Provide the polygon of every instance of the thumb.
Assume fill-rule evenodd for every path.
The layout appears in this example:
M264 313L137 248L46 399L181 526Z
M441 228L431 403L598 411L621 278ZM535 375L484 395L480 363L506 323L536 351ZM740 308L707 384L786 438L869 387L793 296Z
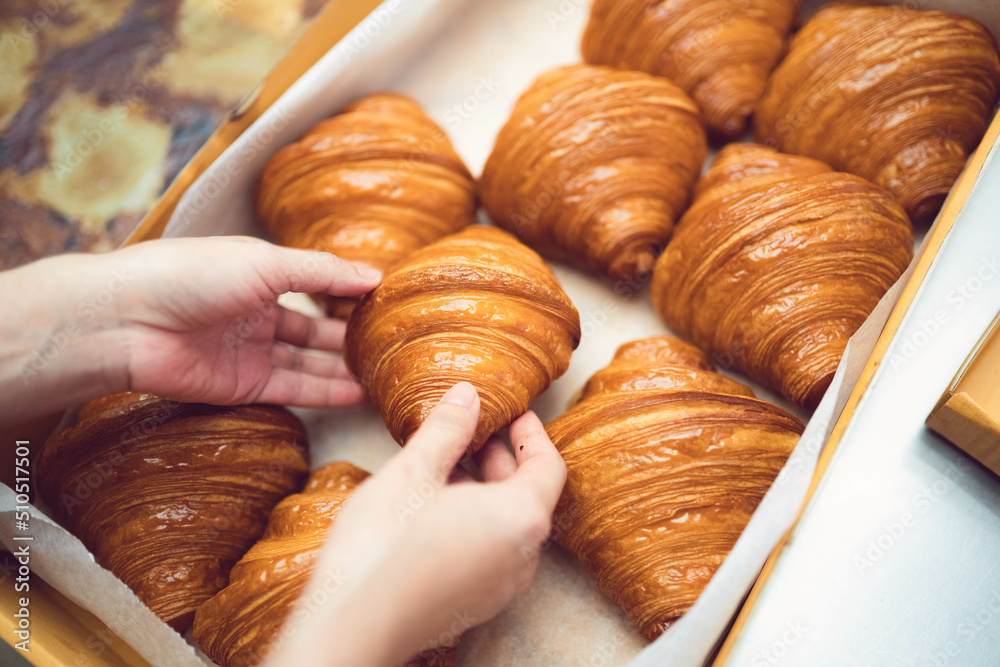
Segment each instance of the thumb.
M424 473L445 479L465 453L476 431L480 408L480 400L474 387L469 382L462 382L453 386L431 411L416 432L409 440L400 456L415 460Z

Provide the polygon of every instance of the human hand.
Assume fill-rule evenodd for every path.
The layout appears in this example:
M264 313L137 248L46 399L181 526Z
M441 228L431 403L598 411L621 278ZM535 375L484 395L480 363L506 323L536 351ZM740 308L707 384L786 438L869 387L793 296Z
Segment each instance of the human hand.
M277 296L290 290L358 297L373 288L381 278L373 268L358 268L327 253L282 248L254 238L228 237L152 241L103 255L63 255L0 274L0 288L6 296L7 316L0 327L0 422L14 418L27 419L122 390L144 391L182 401L227 404L259 402L313 406L342 405L359 401L364 394L339 357L329 354L342 348L345 323L321 318L310 318L277 305Z
M376 286L382 275L372 268L359 268L330 254L284 248L247 237L180 239L133 246L120 252L122 267L135 276L135 284L123 291L118 317L125 332L130 388L185 401L230 404L257 402L306 406L346 405L360 401L364 394L339 357L312 354L308 351L337 352L343 348L345 322L323 318L312 318L277 305L278 296L287 292L312 292L343 296L360 296Z
M528 412L509 427L514 453L495 437L476 455L484 482L477 482L457 464L476 430L480 403L472 385L461 383L450 390L399 454L360 486L336 520L303 600L336 579L339 587L324 606L309 614L297 614L301 624L286 629L288 635L268 661L267 665L396 665L419 651L450 643L458 633L492 618L533 581L537 567L539 550L549 533L552 514L566 478L566 467L535 414Z

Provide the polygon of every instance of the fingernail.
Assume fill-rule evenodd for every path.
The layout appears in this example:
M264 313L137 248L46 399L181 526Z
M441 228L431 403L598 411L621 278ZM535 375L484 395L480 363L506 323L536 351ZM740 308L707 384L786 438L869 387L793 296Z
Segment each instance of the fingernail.
M383 275L381 271L366 265L357 264L356 267L360 276L363 278L372 282L381 282Z
M441 402L449 403L465 407L471 407L474 403L477 397L477 393L474 387L468 382L460 382L452 387L442 398Z

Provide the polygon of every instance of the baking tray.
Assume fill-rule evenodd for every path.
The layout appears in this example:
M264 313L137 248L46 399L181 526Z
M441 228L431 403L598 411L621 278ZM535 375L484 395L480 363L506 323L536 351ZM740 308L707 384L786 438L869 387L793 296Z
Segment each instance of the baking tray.
M160 236L253 231L248 192L260 166L275 149L356 96L388 86L415 95L452 137L459 151L477 174L516 97L545 68L579 61L577 44L587 13L586 3L509 1L412 0L383 4L396 10L373 15L299 79L277 73L287 91L279 100L272 85L250 99L234 121L242 125L255 120L239 138L210 144L185 176L179 196L167 197L130 239L134 242ZM544 554L538 583L498 621L468 633L463 643L464 664L626 664L645 644L628 626L619 610L596 591L586 574L565 552L555 548ZM700 664L712 651L768 553L793 520L809 484L819 452L865 365L905 279L852 342L850 361L843 366L826 401L810 424L810 430L753 522L693 610L633 664ZM569 372L533 405L544 419L561 414L568 399L591 373L606 364L620 342L667 331L652 312L645 288L624 298L592 277L556 264L556 274L580 310L585 336ZM372 408L360 411L303 412L321 462L344 457L372 470L397 450ZM314 32L305 40L313 54L323 34ZM755 386L761 397L789 407L788 403ZM454 104L463 104L468 116L455 123ZM931 256L942 224L930 238ZM370 39L351 42L353 36L367 35ZM121 619L110 618L112 626L121 626Z
M990 471L926 428L923 422L982 333L1000 310L1000 238L995 211L1000 210L1000 161L996 158L999 124L995 119L986 138L974 157L932 239L913 277L927 276L908 286L878 345L865 377L826 449L814 490L798 524L772 558L715 664L720 665L944 665L1000 665L1000 567L1000 483Z

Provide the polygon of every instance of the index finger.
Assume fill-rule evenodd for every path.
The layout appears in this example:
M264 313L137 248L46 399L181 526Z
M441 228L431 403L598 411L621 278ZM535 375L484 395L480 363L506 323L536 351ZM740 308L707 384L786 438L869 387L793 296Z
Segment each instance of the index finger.
M360 296L372 290L381 281L382 273L368 266L353 264L327 252L296 249L276 246L270 246L268 250L273 261L268 265L266 274L261 271L262 267L257 268L275 294L290 292L324 293L336 296Z
M567 473L565 463L546 432L542 423L532 411L528 411L510 425L509 433L518 465L516 473L509 481L532 488L540 497L550 512L555 508L566 480Z

